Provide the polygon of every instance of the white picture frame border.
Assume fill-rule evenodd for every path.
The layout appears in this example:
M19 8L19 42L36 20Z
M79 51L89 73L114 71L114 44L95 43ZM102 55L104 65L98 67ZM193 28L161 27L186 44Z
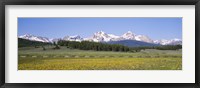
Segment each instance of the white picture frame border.
M5 47L6 53L5 58L6 56L5 62L6 66L5 67L5 75L6 73L5 82L8 83L195 83L195 5L57 5L59 6L53 5L6 5L5 8L5 29L6 33L5 34ZM182 38L183 42L182 59L182 70L18 70L17 47L17 17L182 17Z

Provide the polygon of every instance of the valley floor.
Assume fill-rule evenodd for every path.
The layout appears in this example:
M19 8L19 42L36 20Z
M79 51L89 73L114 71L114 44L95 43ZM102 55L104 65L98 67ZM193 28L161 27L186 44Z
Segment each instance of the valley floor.
M86 51L82 50L70 49L65 47L61 47L61 49L57 50L53 50L51 46L47 46L45 51L40 48L29 47L19 48L18 63L18 70L181 70L182 68L182 50L163 50L147 49L140 52L135 53L123 52L101 51Z

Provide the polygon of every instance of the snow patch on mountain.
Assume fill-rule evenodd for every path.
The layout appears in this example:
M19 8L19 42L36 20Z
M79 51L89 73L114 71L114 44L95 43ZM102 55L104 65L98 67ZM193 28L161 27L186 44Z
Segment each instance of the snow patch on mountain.
M129 32L123 34L121 37L126 40L135 40L135 33L134 35L131 31L127 31Z
M64 40L71 41L79 41L79 42L83 40L83 38L82 38L78 35L74 35L76 36L66 36L62 39Z
M88 41L101 42L106 42L113 41L117 41L119 37L120 39L120 37L112 34L108 34L102 31L100 31L95 33L94 33L92 37L86 38L83 40Z
M46 42L51 42L47 37L35 36L30 34L26 34L18 37L24 39L25 39L33 41Z
M149 36L141 35L136 35L135 38L137 41L141 41L149 43L153 43L153 40L148 37Z
M180 39L175 38L175 39L168 40L164 39L160 40L154 40L155 45L156 44L167 45L182 45L182 40Z

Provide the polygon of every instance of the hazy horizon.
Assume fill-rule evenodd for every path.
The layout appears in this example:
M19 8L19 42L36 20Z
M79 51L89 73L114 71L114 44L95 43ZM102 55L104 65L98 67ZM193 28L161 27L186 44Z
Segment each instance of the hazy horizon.
M149 37L154 40L167 39L173 39L175 38L182 39L182 18L89 18L85 17L87 18L18 18L18 36L26 34L29 34L51 38L62 38L65 36L70 36L79 35L84 38L90 37L95 33L101 31L102 31L108 34L113 34L119 36L120 36L129 31L130 31L137 35L145 35Z

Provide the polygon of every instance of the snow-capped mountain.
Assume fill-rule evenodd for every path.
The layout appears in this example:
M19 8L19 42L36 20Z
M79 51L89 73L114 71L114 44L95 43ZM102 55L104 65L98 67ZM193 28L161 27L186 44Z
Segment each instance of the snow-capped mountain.
M121 37L111 34L106 34L105 32L101 31L99 32L94 33L94 35L93 36L89 38L86 38L83 40L87 41L100 42L104 42L115 41L119 38Z
M48 40L52 41L50 42L53 43L55 42L56 43L60 40L64 40L61 38L52 38Z
M97 42L106 42L113 41L128 40L134 40L141 41L149 43L153 43L153 40L148 37L144 35L136 35L130 31L129 30L126 34L125 32L122 36L117 36L113 34L106 34L105 32L101 31L99 32L94 33L94 35L93 36L89 38L85 38L84 40L87 40Z
M153 43L153 40L148 37L149 36L141 35L136 35L135 38L137 41L141 41L149 43Z
M48 38L39 36L35 36L30 34L26 34L18 37L20 38L29 40L34 41L47 42L51 42Z
M175 39L167 40L164 39L160 40L154 40L155 45L156 44L167 45L182 45L182 40L180 39Z
M135 36L136 35L131 32L132 31L127 31L129 32L123 34L121 37L126 40L136 40Z
M18 37L21 38L26 39L34 41L47 42L56 42L60 40L75 41L80 41L78 42L85 41L102 42L110 42L115 41L130 40L139 41L148 43L164 45L175 45L179 44L182 45L182 40L178 39L164 40L166 39L158 40L153 40L147 36L143 35L137 35L133 33L130 31L127 32L120 36L119 36L112 34L108 34L102 31L100 31L95 33L90 37L86 38L82 38L82 37L78 35L72 36L66 36L63 38L49 39L45 37L30 35L32 34L28 34L20 36Z
M71 41L82 41L84 39L82 38L78 35L74 35L76 36L66 36L62 39L64 40Z

